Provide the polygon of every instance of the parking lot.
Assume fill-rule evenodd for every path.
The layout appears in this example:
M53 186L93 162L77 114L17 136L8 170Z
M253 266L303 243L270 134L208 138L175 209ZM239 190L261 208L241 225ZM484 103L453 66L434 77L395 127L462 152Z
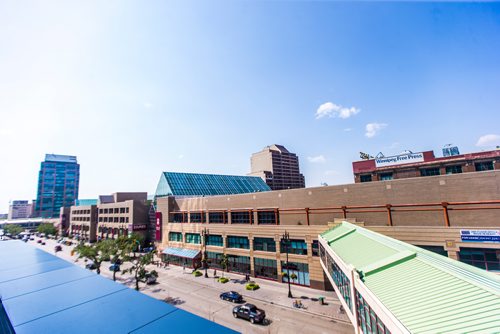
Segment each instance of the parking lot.
M203 276L195 277L190 270L171 265L165 269L152 266L159 274L157 283L152 285L140 284L142 292L158 299L163 300L185 310L243 333L352 333L353 329L346 316L339 311L340 304L334 293L315 290L306 287L292 286L293 299L287 297L288 290L287 285L260 279L254 279L260 285L260 289L253 291L245 290L244 276L228 273L223 275L231 280L225 284L218 283L213 276L213 270L209 270L209 279ZM246 302L251 303L266 311L266 324L252 324L246 320L233 318L232 311L237 304L221 300L218 295L226 291L235 291L241 294ZM81 259L76 262L76 255L71 256L71 251L75 246L62 245L62 250L56 255L83 267L87 264ZM37 243L38 237L34 241L27 242L48 252L54 253L54 248L57 244L55 240L43 239L45 245ZM117 281L134 289L134 282L130 275L122 275L117 272ZM109 269L110 263L106 262L101 265L101 275L111 278L112 274ZM293 307L294 300L300 300L304 308L298 309ZM326 305L321 305L318 300L320 296L325 297ZM125 269L128 264L124 264L121 269ZM223 274L218 270L218 275Z

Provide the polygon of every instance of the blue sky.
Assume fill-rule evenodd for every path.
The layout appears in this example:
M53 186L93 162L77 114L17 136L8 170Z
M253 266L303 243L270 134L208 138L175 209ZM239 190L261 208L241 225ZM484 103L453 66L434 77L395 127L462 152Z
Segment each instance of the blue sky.
M406 149L416 152L433 149L438 155L443 144L454 143L464 152L493 149L500 142L500 3L481 3L286 1L32 1L1 1L0 6L0 144L3 158L0 164L0 212L6 212L9 200L35 198L39 165L46 153L77 155L81 166L80 198L94 198L99 194L121 191L154 191L162 170L246 175L250 167L250 155L273 143L282 144L299 155L307 186L349 183L353 180L351 162L359 159L359 152L397 154Z

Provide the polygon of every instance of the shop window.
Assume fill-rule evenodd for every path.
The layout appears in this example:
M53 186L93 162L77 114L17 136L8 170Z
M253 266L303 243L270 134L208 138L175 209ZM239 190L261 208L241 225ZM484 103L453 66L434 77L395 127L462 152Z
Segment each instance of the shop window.
M182 233L178 232L169 232L169 241L178 242L182 242Z
M290 239L288 243L288 253L290 254L307 255L307 243L303 240L294 239ZM282 253L286 253L287 249L286 244L286 242L282 239L280 243L280 252Z
M500 249L476 248L460 248L459 257L460 261L474 266L483 269L490 271L500 271Z
M379 175L379 180L382 181L392 180L393 178L393 173L383 173Z
M267 279L277 280L278 276L277 275L277 261L272 259L268 259L254 258L254 272L256 277L269 278Z
M206 244L210 246L216 246L223 247L223 237L220 235L208 235L206 240Z
M290 283L307 286L310 286L309 268L308 264L304 263L293 262L289 262L281 261L282 268L282 272L287 274L282 277L283 282L288 282L288 278L293 274L295 274L296 278L290 278Z
M228 271L236 272L245 274L249 274L251 269L250 264L250 257L246 256L245 256L228 255Z

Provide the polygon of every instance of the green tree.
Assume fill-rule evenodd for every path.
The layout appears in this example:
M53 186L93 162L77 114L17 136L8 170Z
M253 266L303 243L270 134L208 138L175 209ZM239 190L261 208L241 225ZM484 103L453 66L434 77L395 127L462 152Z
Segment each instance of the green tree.
M4 229L4 233L9 233L13 235L11 236L15 236L23 232L23 228L17 225L13 224L4 224L3 231Z
M136 233L132 233L128 239L129 239L129 242L131 242L133 246L132 252L134 253L134 257L137 257L135 256L135 252L136 252L143 248L145 240L145 238L142 234Z
M108 253L110 257L110 262L113 264L121 264L129 260L129 254L133 251L134 247L134 241L128 237L122 236L113 241L109 246ZM116 281L116 270L113 270L113 280Z
M129 273L134 275L135 283L135 289L139 292L139 282L146 282L147 278L151 276L158 277L158 273L154 270L150 271L146 270L146 266L152 263L154 254L153 251L149 253L145 254L138 257L128 258L129 262L133 265L131 267L122 271L122 274Z
M223 270L222 277L224 277L224 272L228 269L229 265L229 258L227 254L223 254L222 257L221 262L221 266Z
M102 263L110 258L112 250L113 250L115 241L113 240L104 240L97 243L88 245L81 243L73 249L78 254L78 258L85 258L93 262L96 267L96 273L100 275L100 268Z
M57 235L57 230L54 226L53 224L47 223L43 223L45 224L40 224L37 229L37 230L39 233L43 233L46 235Z

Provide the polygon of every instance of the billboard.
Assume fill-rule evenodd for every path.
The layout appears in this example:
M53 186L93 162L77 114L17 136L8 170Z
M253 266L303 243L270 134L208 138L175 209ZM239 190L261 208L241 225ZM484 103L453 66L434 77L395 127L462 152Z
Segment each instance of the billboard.
M162 213L160 212L156 212L155 215L156 220L155 227L155 237L156 241L161 241L162 237L161 233L162 217Z
M421 151L421 153L408 153L400 155L380 158L376 158L375 161L376 167L383 167L404 164L420 162L424 162L424 155Z

